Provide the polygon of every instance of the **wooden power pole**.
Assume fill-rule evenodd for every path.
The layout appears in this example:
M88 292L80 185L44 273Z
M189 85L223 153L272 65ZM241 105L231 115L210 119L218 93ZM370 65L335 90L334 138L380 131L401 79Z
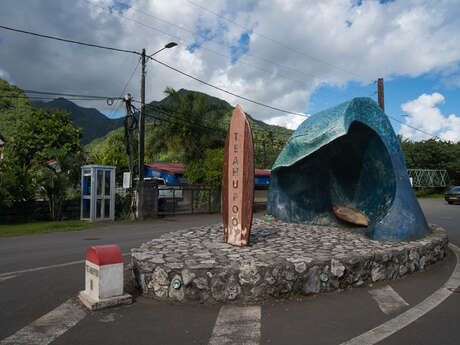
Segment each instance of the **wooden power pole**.
M384 82L383 78L378 78L378 103L383 112L385 111L384 100Z
M144 194L143 196L144 188L144 157L145 119L145 75L146 53L144 48L141 55L142 59L141 62L142 66L141 85L141 105L139 123L139 153L138 172L139 176L137 188L138 199L137 210L138 218L143 221L143 214Z
M129 213L131 217L136 218L135 207L135 203L133 195L133 177L134 169L133 150L132 143L134 124L134 119L131 113L131 96L129 93L124 99L126 107L126 116L124 121L125 131L125 139L126 151L128 155L129 159L130 184L130 194L131 200Z

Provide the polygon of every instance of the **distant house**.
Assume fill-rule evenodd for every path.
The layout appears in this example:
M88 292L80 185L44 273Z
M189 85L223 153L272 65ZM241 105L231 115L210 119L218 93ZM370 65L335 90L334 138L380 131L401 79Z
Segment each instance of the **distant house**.
M185 172L185 165L181 163L149 163L144 165L144 175L146 179L152 179L156 180L161 183L169 185L178 184L187 184L188 182L186 177L184 176ZM255 169L255 185L257 189L257 187L268 186L270 183L270 170L259 169Z
M150 179L155 180L163 184L167 184L171 185L176 184L187 184L188 182L187 178L184 176L185 170L185 165L180 163L149 163L144 165L144 175L146 179Z
M0 160L3 159L3 153L4 147L6 142L4 138L1 134L0 132Z
M255 185L256 187L261 186L269 186L270 182L270 170L262 169L257 169L256 167L255 172Z

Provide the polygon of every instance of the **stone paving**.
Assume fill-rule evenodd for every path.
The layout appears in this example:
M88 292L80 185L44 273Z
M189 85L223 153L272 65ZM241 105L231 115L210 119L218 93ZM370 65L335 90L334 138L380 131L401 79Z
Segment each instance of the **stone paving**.
M426 266L443 259L446 255L448 240L445 230L437 226L430 226L431 233L421 240L406 242L381 242L367 239L362 231L336 227L304 225L254 219L249 247L236 247L223 242L223 228L221 224L188 229L168 234L143 244L138 248L132 249L132 264L135 276L143 295L163 300L184 301L196 301L204 303L228 302L241 303L255 303L269 299L312 294L359 286L382 280L396 279L414 271L423 270Z

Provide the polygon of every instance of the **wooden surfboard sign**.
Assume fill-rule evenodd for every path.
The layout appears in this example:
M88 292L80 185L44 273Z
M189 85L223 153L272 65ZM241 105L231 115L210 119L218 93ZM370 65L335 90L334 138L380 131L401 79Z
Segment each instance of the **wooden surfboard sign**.
M226 138L224 153L222 184L222 208L224 231L224 242L238 246L245 246L249 244L250 232L252 224L254 193L254 149L251 129L248 121L241 107L237 105L233 112Z

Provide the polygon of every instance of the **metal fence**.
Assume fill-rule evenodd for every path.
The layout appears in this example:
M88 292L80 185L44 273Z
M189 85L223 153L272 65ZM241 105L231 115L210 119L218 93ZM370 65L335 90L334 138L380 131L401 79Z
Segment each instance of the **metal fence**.
M185 214L214 213L220 212L220 190L207 186L181 185L158 185L158 214L162 216L166 215Z
M158 185L158 215L163 216L167 215L184 214L215 213L221 212L221 197L220 190L212 187L199 185ZM255 194L254 207L265 207L267 201L268 189L256 189Z
M418 187L446 187L449 182L449 178L448 174L446 170L436 169L408 169L408 174L411 179L412 186L417 188Z

